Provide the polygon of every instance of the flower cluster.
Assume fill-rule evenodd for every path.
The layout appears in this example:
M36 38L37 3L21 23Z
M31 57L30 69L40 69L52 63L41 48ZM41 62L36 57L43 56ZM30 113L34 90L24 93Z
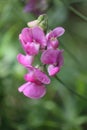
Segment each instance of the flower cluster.
M46 84L50 84L50 79L45 72L40 68L42 67L33 66L33 63L36 56L40 53L41 55L40 61L41 61L43 69L44 67L46 68L47 66L47 69L49 76L53 76L57 74L60 70L63 64L63 55L62 57L63 50L60 50L58 49L59 43L57 39L57 37L60 37L64 32L65 31L64 28L60 27L58 27L46 34L45 34L43 30L40 26L36 26L36 25L34 26L29 28L29 27L24 28L20 34L19 37L19 39L25 53L25 55L21 54L22 53L18 54L17 58L18 62L24 66L28 71L28 73L24 75L24 77L25 81L27 82L18 88L19 92L23 92L24 95L30 98L36 99L40 98L44 96L46 92Z

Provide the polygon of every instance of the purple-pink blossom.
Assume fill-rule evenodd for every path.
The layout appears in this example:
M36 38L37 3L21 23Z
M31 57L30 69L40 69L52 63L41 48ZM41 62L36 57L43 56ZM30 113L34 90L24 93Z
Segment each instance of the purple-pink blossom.
M30 98L34 99L38 99L44 96L46 92L46 87L42 84L38 84L30 82L28 82L24 84L18 88L19 93L20 92L23 92L24 95Z
M30 72L24 76L24 79L28 82L24 84L18 88L19 92L23 92L24 95L31 98L35 99L40 98L44 96L46 92L46 89L45 84L49 84L50 83L50 79L49 78L45 73L38 69L31 66L29 67L28 68Z
M56 49L57 49L59 44L59 40L58 42L57 37L59 37L64 34L65 31L63 27L58 27L49 32L46 36L47 42L47 46L49 50L49 48Z
M45 47L47 43L46 44L46 39L45 35L43 31L40 27L34 27L32 28L24 28L20 34L19 37L19 39L26 54L31 55L37 55L39 53L39 49L41 48L45 48Z
M49 84L50 83L50 79L49 78L45 73L40 70L40 69L29 66L30 67L27 67L29 71L29 73L27 73L24 77L25 80L31 82L40 83L38 84L42 83L45 84Z
M28 2L25 7L24 10L26 12L31 12L37 15L42 14L40 13L44 13L44 12L47 8L47 1L45 0L28 0Z
M20 53L20 54L17 55L17 59L19 63L26 67L27 66L31 66L33 62L34 58L34 56L30 55L26 55L28 54L24 55Z
M44 29L39 26L40 25L35 24L35 26L31 26L30 28L26 27L23 29L19 35L19 39L24 50L25 54L18 53L17 58L18 62L26 68L28 72L24 76L24 80L25 78L26 83L25 83L21 86L18 89L19 92L23 92L24 95L30 98L37 99L41 98L42 97L46 94L46 85L50 84L51 81L47 74L48 71L49 76L54 76L60 71L62 66L63 66L64 62L63 54L63 50L61 50L57 47L59 47L59 42L57 38L64 34L64 28L60 27L58 27L54 29L46 34L45 35ZM34 66L34 64L33 66L34 60L39 53L40 53L41 58L40 59L40 66L39 64ZM45 72L46 68L48 70ZM32 0L32 2L36 2L34 1ZM39 67L36 67L37 66Z
M42 54L41 58L41 62L44 64L48 64L49 65L48 68L48 72L50 76L53 76L58 73L63 65L64 61L63 56L62 57L63 50L61 50L55 49L57 50L51 49L47 49L49 50L45 50Z

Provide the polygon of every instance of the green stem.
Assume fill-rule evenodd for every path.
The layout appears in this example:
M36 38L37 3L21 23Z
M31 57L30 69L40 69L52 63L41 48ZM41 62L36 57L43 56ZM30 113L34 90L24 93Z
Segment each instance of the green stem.
M81 95L75 91L71 88L58 77L56 76L58 75L55 76L56 80L57 80L65 87L71 92L75 95L84 100L87 101L87 98Z
M68 50L66 46L60 41L61 45L69 54L78 64L80 64L79 60L76 58L72 52Z
M78 11L74 8L70 6L69 9L78 16L82 19L87 22L87 17Z
M84 70L85 70L82 64L70 50L69 52L69 50L60 40L61 45L66 51L69 55L70 56L71 56L74 61L79 65L79 69L83 71Z

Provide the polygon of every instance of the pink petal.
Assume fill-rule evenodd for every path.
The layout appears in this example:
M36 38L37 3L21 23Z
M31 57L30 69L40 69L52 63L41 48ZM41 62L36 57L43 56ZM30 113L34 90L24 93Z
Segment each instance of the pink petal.
M30 82L28 82L24 84L18 88L18 91L21 92L27 87L30 85Z
M35 82L33 83L43 84L41 83L45 84L49 84L50 83L50 79L49 78L45 73L40 70L33 67L31 68L30 69L30 70L28 74L25 74L24 79L29 82Z
M27 45L25 47L26 52L30 55L37 55L39 51L40 45L33 42L29 43L27 43Z
M54 65L49 65L48 68L48 72L50 76L53 76L57 74L60 70L60 68L58 67L52 66Z
M59 44L58 40L56 38L54 39L51 40L51 38L48 42L47 49L57 49Z
M26 42L24 42L22 34L19 34L19 39L23 46L25 43Z
M46 90L45 86L36 84L35 83L31 83L31 84L28 85L30 86L26 86L26 87L23 91L24 95L30 98L34 99L38 99L44 96L46 92Z
M38 69L36 69L35 68L34 73L37 79L38 80L42 83L45 84L49 84L50 82L50 80L48 76L43 72Z
M57 49L59 44L58 40L56 39L51 41L51 46L54 48L52 49Z
M25 55L27 56L20 54L18 54L17 57L18 62L24 66L28 66L32 64L34 59L34 57L33 56Z
M53 32L54 37L59 37L64 34L65 30L63 27L58 27L54 29Z
M39 42L41 46L44 47L46 46L46 40L45 35L42 29L38 27L34 27L33 29L32 27L32 32L33 38L38 44Z
M24 75L24 79L29 82L35 82L36 78L35 80L34 72L32 71L30 71L30 72Z
M44 64L52 64L56 63L59 51L57 50L49 49L45 51L44 51L41 56L41 62Z
M25 43L26 44L28 42L32 42L32 35L31 28L26 28L28 27L24 28L19 36L20 41Z
M63 67L64 61L63 55L62 55L64 50L59 50L59 53L57 63L60 69L61 67L62 65Z
M52 38L56 38L59 37L64 34L65 30L65 29L61 27L58 27L48 33L46 36L46 37L48 40Z

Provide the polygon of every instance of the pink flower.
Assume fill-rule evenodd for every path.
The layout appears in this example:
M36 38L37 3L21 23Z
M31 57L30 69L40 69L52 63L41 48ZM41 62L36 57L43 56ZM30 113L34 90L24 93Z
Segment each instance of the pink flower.
M19 39L22 44L24 51L29 55L37 55L39 53L39 49L41 48L45 48L46 44L46 40L45 35L43 31L40 27L34 27L32 28L24 28L19 36Z
M24 84L18 88L19 93L20 92L23 92L24 95L30 98L34 99L38 99L44 96L46 92L46 88L43 84L39 84L41 85L35 83L29 82L28 82Z
M18 54L17 57L18 62L24 66L26 67L27 66L31 66L33 62L34 58L34 56L28 55Z
M42 13L46 10L47 6L47 4L46 0L29 0L29 1L26 5L24 9L25 12L32 12L37 15L41 14Z
M49 84L50 82L50 80L48 76L43 72L39 69L37 68L32 67L28 67L29 71L29 73L24 76L24 79L29 82L32 82L42 84Z
M18 88L19 92L23 92L24 95L28 97L33 98L35 99L40 98L44 96L46 92L46 88L45 88L44 84L49 84L50 82L50 80L48 76L43 72L38 69L35 68L31 66L29 67L28 68L30 72L24 76L24 77L27 82L28 83L23 84L22 86Z
M41 60L41 62L44 64L48 64L49 65L48 68L48 72L50 76L53 76L58 73L63 65L64 61L63 56L62 57L63 50L59 50L55 49L57 50L49 49L45 51L42 53Z
M58 27L48 33L46 36L47 40L47 46L48 44L47 48L50 49L48 48L52 49L50 48L57 49L59 44L59 43L57 39L57 37L59 37L64 34L65 31L64 28L60 27Z

